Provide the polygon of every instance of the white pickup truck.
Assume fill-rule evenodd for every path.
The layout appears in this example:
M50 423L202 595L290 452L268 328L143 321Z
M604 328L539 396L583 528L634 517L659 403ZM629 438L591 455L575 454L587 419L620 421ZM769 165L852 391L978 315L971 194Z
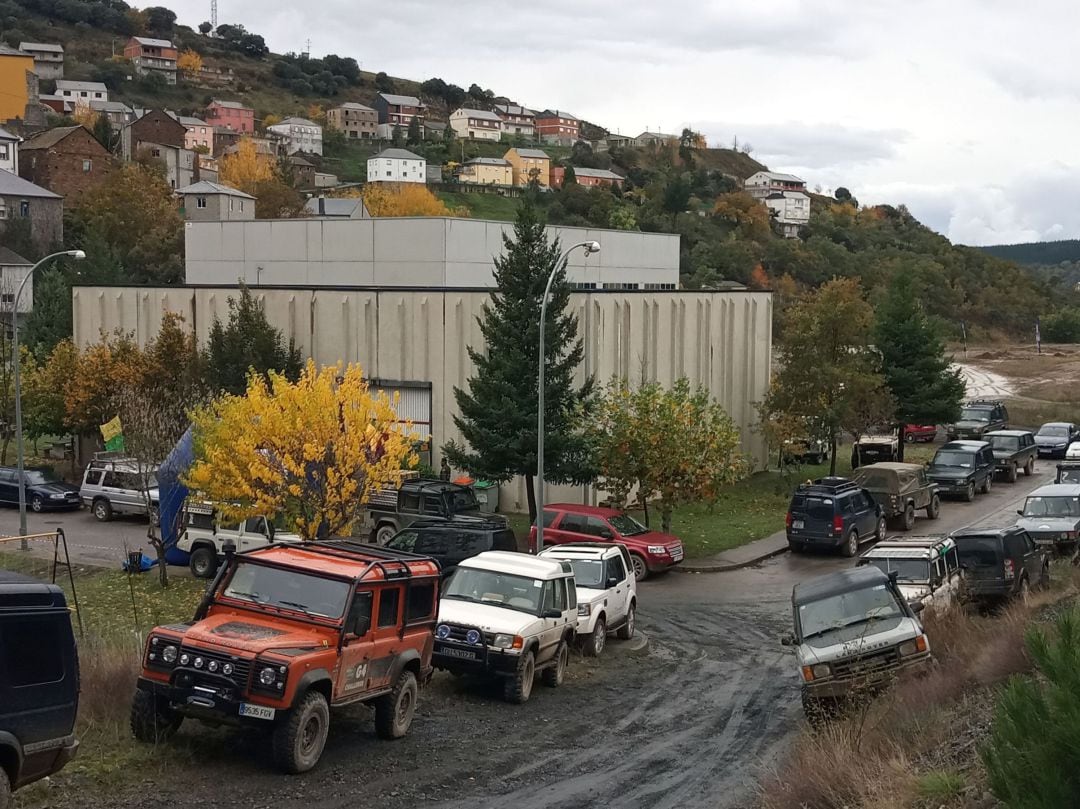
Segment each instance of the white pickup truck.
M176 546L190 555L189 566L193 575L199 578L213 578L224 555L225 544L232 543L236 552L245 551L267 546L272 542L278 543L301 542L302 538L295 534L277 531L270 520L262 516L250 518L239 524L222 523L216 511L209 503L187 502L182 517L182 530Z

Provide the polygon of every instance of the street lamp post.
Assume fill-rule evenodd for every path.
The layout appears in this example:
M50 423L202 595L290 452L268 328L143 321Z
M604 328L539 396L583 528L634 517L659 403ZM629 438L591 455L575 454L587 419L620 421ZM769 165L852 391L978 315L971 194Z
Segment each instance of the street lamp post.
M544 432L545 366L545 326L548 297L556 274L566 263L571 252L578 248L585 248L585 256L600 251L599 242L592 241L576 244L567 249L552 269L548 277L541 303L539 327L538 396L538 415L537 458L536 551L538 555L543 549L543 539L544 477Z
M54 253L43 258L34 265L22 280L15 295L12 307L12 336L13 350L12 357L14 377L15 405L15 425L17 452L17 471L19 506L19 535L23 537L27 536L26 497L24 474L24 446L22 422L20 362L18 331L18 305L25 286L36 271L50 260L64 255L81 261L86 255L81 249ZM28 542L24 538L20 544L22 550L29 550Z

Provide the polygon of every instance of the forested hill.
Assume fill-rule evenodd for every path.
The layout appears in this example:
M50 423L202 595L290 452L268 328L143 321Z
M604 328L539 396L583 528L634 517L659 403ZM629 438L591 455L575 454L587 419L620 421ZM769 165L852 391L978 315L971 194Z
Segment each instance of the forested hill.
M1074 239L1048 242L1040 242L987 246L979 248L990 255L1028 265L1050 265L1065 262L1080 262L1080 240Z

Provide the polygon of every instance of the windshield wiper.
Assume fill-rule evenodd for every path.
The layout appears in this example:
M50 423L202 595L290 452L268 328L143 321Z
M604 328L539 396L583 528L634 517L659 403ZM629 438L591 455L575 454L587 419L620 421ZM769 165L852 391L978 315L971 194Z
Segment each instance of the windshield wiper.
M445 598L458 600L475 601L472 597L462 594L458 594L444 593L441 598Z
M313 615L308 606L297 602L282 600L277 601L281 605L294 608L302 612L306 615Z
M235 590L231 590L223 594L229 597L238 597L247 599L260 604L263 600L259 593L253 593Z

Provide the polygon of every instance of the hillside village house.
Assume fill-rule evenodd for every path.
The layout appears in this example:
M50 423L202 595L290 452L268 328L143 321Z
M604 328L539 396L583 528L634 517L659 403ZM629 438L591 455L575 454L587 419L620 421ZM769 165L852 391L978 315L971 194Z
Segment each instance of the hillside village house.
M326 115L328 128L344 132L347 139L370 139L375 137L378 123L378 113L374 108L354 102L346 102L327 111Z
M760 199L771 193L779 191L805 191L806 187L805 181L793 175L767 171L759 171L752 175L744 181L744 189L753 196Z
M496 104L495 111L501 121L501 131L505 134L522 136L531 139L535 137L536 131L536 112L519 105L502 105Z
M808 224L810 216L810 198L805 192L806 182L797 176L776 172L760 171L745 180L744 187L747 192L767 206L771 215L778 225L783 236L790 238L797 238L801 228Z
M185 143L185 148L194 150L203 146L208 154L213 150L213 128L205 121L196 117L180 116L176 119L186 128Z
M368 183L381 182L402 183L400 182L426 183L427 178L426 159L407 150L398 148L388 148L375 155L367 161L367 179Z
M62 45L53 43L41 43L21 42L18 50L31 55L34 59L34 71L40 79L62 79L64 72L64 50Z
M614 187L621 188L625 178L609 170L573 167L576 181L580 185L586 187ZM563 186L565 177L566 169L560 166L550 168L550 182L552 188L558 189Z
M536 134L541 142L557 145L572 146L580 137L580 120L566 111L557 111L546 110L535 114L535 120Z
M33 56L0 43L0 112L0 124L17 118L22 119L26 118L32 97L36 100L37 90L37 77L34 71L35 64Z
M77 106L89 107L92 101L108 102L109 98L108 89L104 83L92 82L56 80L55 95L65 99L69 99Z
M218 127L245 134L253 134L255 130L254 109L246 107L239 102L219 100L215 99L208 105L203 119L211 126Z
M92 110L106 116L113 130L119 130L135 120L134 110L122 102L116 101L109 101L91 100L89 105Z
M508 150L503 158L512 165L512 183L516 186L527 186L534 176L541 187L550 187L550 158L545 152L539 149L516 147Z
M14 174L19 174L19 146L21 138L1 128L0 129L0 170L8 171Z
M634 145L641 147L657 146L661 146L680 141L680 136L657 132L650 132L647 130L633 139Z
M14 302L15 295L23 281L32 270L33 263L6 247L0 245L0 312L8 316L11 312ZM33 310L33 278L27 281L20 298L17 313L23 315Z
M31 236L35 246L40 252L45 253L63 241L63 199L59 195L32 183L10 172L0 170L0 234L12 220L29 219Z
M124 56L132 62L137 75L144 76L151 74L157 74L162 76L168 84L175 85L177 81L177 61L178 53L174 44L170 40L156 39L135 36L130 38L124 49Z
M459 108L450 115L449 122L451 127L459 137L480 140L498 141L501 137L501 120L495 112L468 108Z
M286 154L293 154L297 152L319 155L323 155L323 129L319 124L303 118L295 117L289 117L277 124L267 127L267 132L275 134L281 138Z
M414 118L418 118L423 125L427 109L426 105L417 97L383 93L378 93L375 99L374 106L378 114L378 122L393 127L407 128Z
M173 189L189 186L197 179L198 163L194 152L186 147L187 128L175 118L161 110L150 110L121 130L121 153L124 159L129 161L141 156L158 161L164 166L168 182Z
M509 161L501 158L495 158L478 157L469 160L462 164L457 175L458 181L465 184L488 185L511 186L513 182L513 168Z
M59 127L36 134L20 145L20 173L22 178L63 196L68 204L73 204L87 191L101 184L114 169L113 156L83 125Z
M176 191L181 200L181 212L186 221L248 221L255 219L255 197L247 194L229 186L206 181L202 181Z

